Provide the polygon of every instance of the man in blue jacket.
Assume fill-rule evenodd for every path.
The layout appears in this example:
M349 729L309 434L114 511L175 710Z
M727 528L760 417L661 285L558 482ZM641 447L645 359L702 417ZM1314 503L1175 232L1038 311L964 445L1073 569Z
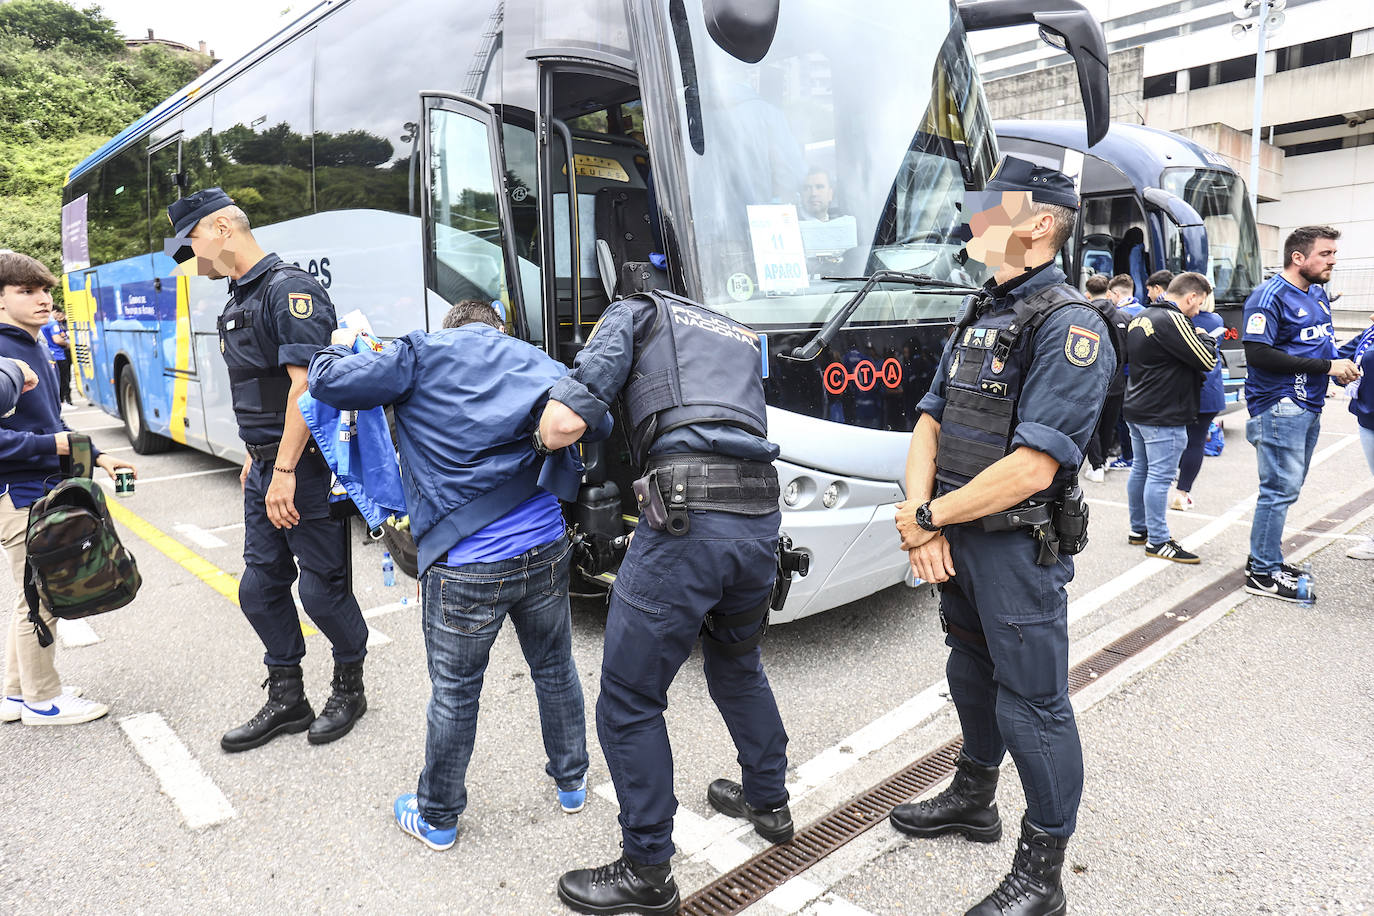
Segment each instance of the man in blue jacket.
M1368 381L1366 377L1374 368L1374 315L1370 315L1371 326L1360 335L1340 347L1337 355L1351 360L1362 373L1362 377L1348 386L1349 409L1356 416L1365 457L1371 473L1374 474L1374 382ZM1374 535L1367 540L1349 549L1346 555L1353 559L1374 560Z
M548 765L561 808L572 814L585 803L587 756L583 695L572 657L568 583L571 549L557 495L540 484L554 486L569 501L575 497L582 467L569 452L551 456L548 462L565 464L561 488L549 481L559 476L534 449L535 414L566 369L537 348L502 333L500 318L490 304L469 300L452 307L439 333L412 332L379 351L351 349L359 329L340 329L311 362L308 387L313 398L342 410L362 410L389 404L394 408L405 495L418 552L427 658L433 689L427 712L426 758L416 793L399 795L393 806L397 826L435 850L454 845L458 820L466 805L465 773L473 750L479 697L490 649L508 615L513 622L535 686ZM610 432L609 418L598 431L601 439Z
M20 721L29 725L62 725L83 723L106 715L108 707L63 690L55 664L56 642L42 648L28 618L29 610L22 588L26 556L25 544L29 507L62 478L61 456L69 454L68 427L61 418L57 378L41 331L51 318L53 275L41 262L19 253L0 252L0 356L28 364L40 383L19 397L13 412L0 419L0 541L5 549L19 594L7 630L4 690L0 708L0 721ZM116 470L133 466L92 449L97 463L113 478ZM40 608L46 626L55 629L55 620Z

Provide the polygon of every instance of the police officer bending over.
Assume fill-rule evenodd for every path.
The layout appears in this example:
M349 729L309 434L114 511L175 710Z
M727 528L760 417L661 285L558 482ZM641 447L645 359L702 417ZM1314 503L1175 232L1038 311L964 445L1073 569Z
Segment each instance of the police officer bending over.
M575 441L622 396L633 459L646 474L634 484L640 519L610 595L596 723L619 801L624 857L602 867L569 871L559 880L559 898L583 913L676 913L680 899L672 876L673 764L664 718L668 687L702 633L705 680L736 746L742 770L741 784L720 778L708 787L708 803L727 815L750 820L758 833L774 843L790 840L793 830L785 784L787 738L758 648L776 577L779 524L776 446L768 442L759 339L750 329L688 300L657 293L623 299L608 308L568 376L555 383L538 431L544 446L557 449Z
M334 308L323 288L306 272L262 250L253 237L246 216L221 189L212 187L182 199L167 208L176 235L165 246L179 264L178 273L229 279L230 298L219 319L220 343L229 374L233 407L247 454L240 479L244 489L245 571L238 587L241 608L266 647L268 701L249 721L221 737L225 751L241 751L260 746L281 733L309 730L308 740L317 745L343 737L366 710L362 671L368 630L346 574L346 523L329 518L330 472L311 437L296 401L307 385L307 367L313 355L328 343L336 324ZM331 642L335 661L331 695L317 718L305 695L300 664L306 649L291 589L300 566L300 597L306 613Z
M926 837L953 832L979 842L995 842L1002 833L994 795L1004 752L1010 751L1022 780L1028 807L1011 872L970 914L1062 914L1066 905L1060 877L1068 837L1073 833L1083 782L1082 752L1067 688L1068 645L1066 584L1073 578L1072 555L1086 542L1086 511L1074 481L1116 365L1105 322L1052 262L1073 227L1079 201L1070 180L1061 173L1006 156L983 192L966 196L972 234L967 253L995 271L983 294L968 300L921 408L906 465L906 502L899 506L897 525L917 576L942 585L940 611L950 649L946 675L963 730L963 747L951 787L928 801L897 806L890 821L901 832Z

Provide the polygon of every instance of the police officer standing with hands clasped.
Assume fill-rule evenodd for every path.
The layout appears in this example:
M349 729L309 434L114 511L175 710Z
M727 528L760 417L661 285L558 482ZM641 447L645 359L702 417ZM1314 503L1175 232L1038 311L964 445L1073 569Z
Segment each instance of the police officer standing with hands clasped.
M598 734L620 805L624 857L598 868L569 871L558 882L559 897L582 913L676 913L680 899L672 875L673 761L664 719L668 688L701 633L706 683L738 750L743 784L720 778L708 787L708 802L724 814L749 820L760 835L775 843L790 840L793 828L785 785L787 738L758 648L777 575L780 518L774 444L768 443L759 336L742 325L680 297L657 293L623 299L608 308L568 376L554 384L540 426L538 447L556 449L573 443L622 396L633 461L644 465L645 476L634 483L640 518L610 595L597 717Z
M245 570L239 585L240 606L266 647L268 701L255 716L220 739L225 751L242 751L262 745L280 733L309 730L308 741L317 745L343 737L366 710L362 673L368 630L346 574L347 530L344 522L329 518L330 473L296 404L307 385L307 368L315 352L328 345L337 320L327 293L308 273L259 247L244 212L219 188L208 188L175 202L166 209L176 237L167 241L166 252L178 262L177 274L229 279L230 298L219 320L220 345L228 370L234 411L248 455L240 478L244 488ZM318 718L305 695L301 665L306 646L291 588L300 567L300 597L306 613L332 643L334 658L332 693Z
M1066 280L1053 258L1073 229L1079 202L1072 181L1060 172L1005 156L984 191L965 195L971 235L967 253L994 271L982 294L968 298L921 408L906 467L906 501L899 505L896 522L916 576L942 585L940 612L950 650L946 675L962 727L963 745L953 782L944 792L921 803L898 805L890 817L895 829L921 838L956 832L975 842L995 842L1002 834L994 793L1004 753L1010 751L1025 789L1027 809L1011 871L990 895L968 912L977 916L1039 916L1066 912L1061 874L1068 837L1073 833L1083 782L1082 751L1067 688L1068 648L1066 583L1074 576L1071 557L1086 543L1086 512L1075 479L1116 365L1105 321Z

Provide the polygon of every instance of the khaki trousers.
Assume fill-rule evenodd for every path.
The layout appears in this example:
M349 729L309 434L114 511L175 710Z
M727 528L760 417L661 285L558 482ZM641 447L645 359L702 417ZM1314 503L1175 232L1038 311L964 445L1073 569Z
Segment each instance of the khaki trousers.
M9 561L13 579L19 594L8 626L4 683L4 697L21 697L27 703L42 703L57 697L61 690L60 678L55 667L56 639L56 620L44 610L40 609L43 619L54 635L54 642L46 648L40 647L28 615L28 606L23 593L23 580L26 552L24 544L29 512L28 507L16 508L6 493L0 500L0 540Z

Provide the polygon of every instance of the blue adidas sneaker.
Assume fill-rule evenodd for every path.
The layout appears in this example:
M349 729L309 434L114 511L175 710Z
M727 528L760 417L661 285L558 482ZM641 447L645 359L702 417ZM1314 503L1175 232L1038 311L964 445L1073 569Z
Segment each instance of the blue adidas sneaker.
M577 787L567 790L557 788L557 795L559 803L563 811L570 814L579 812L584 808L587 792L585 774Z
M418 839L431 849L441 851L451 848L456 842L457 826L441 829L433 827L423 818L418 809L417 796L412 793L399 796L394 803L394 815L397 826L406 833Z

